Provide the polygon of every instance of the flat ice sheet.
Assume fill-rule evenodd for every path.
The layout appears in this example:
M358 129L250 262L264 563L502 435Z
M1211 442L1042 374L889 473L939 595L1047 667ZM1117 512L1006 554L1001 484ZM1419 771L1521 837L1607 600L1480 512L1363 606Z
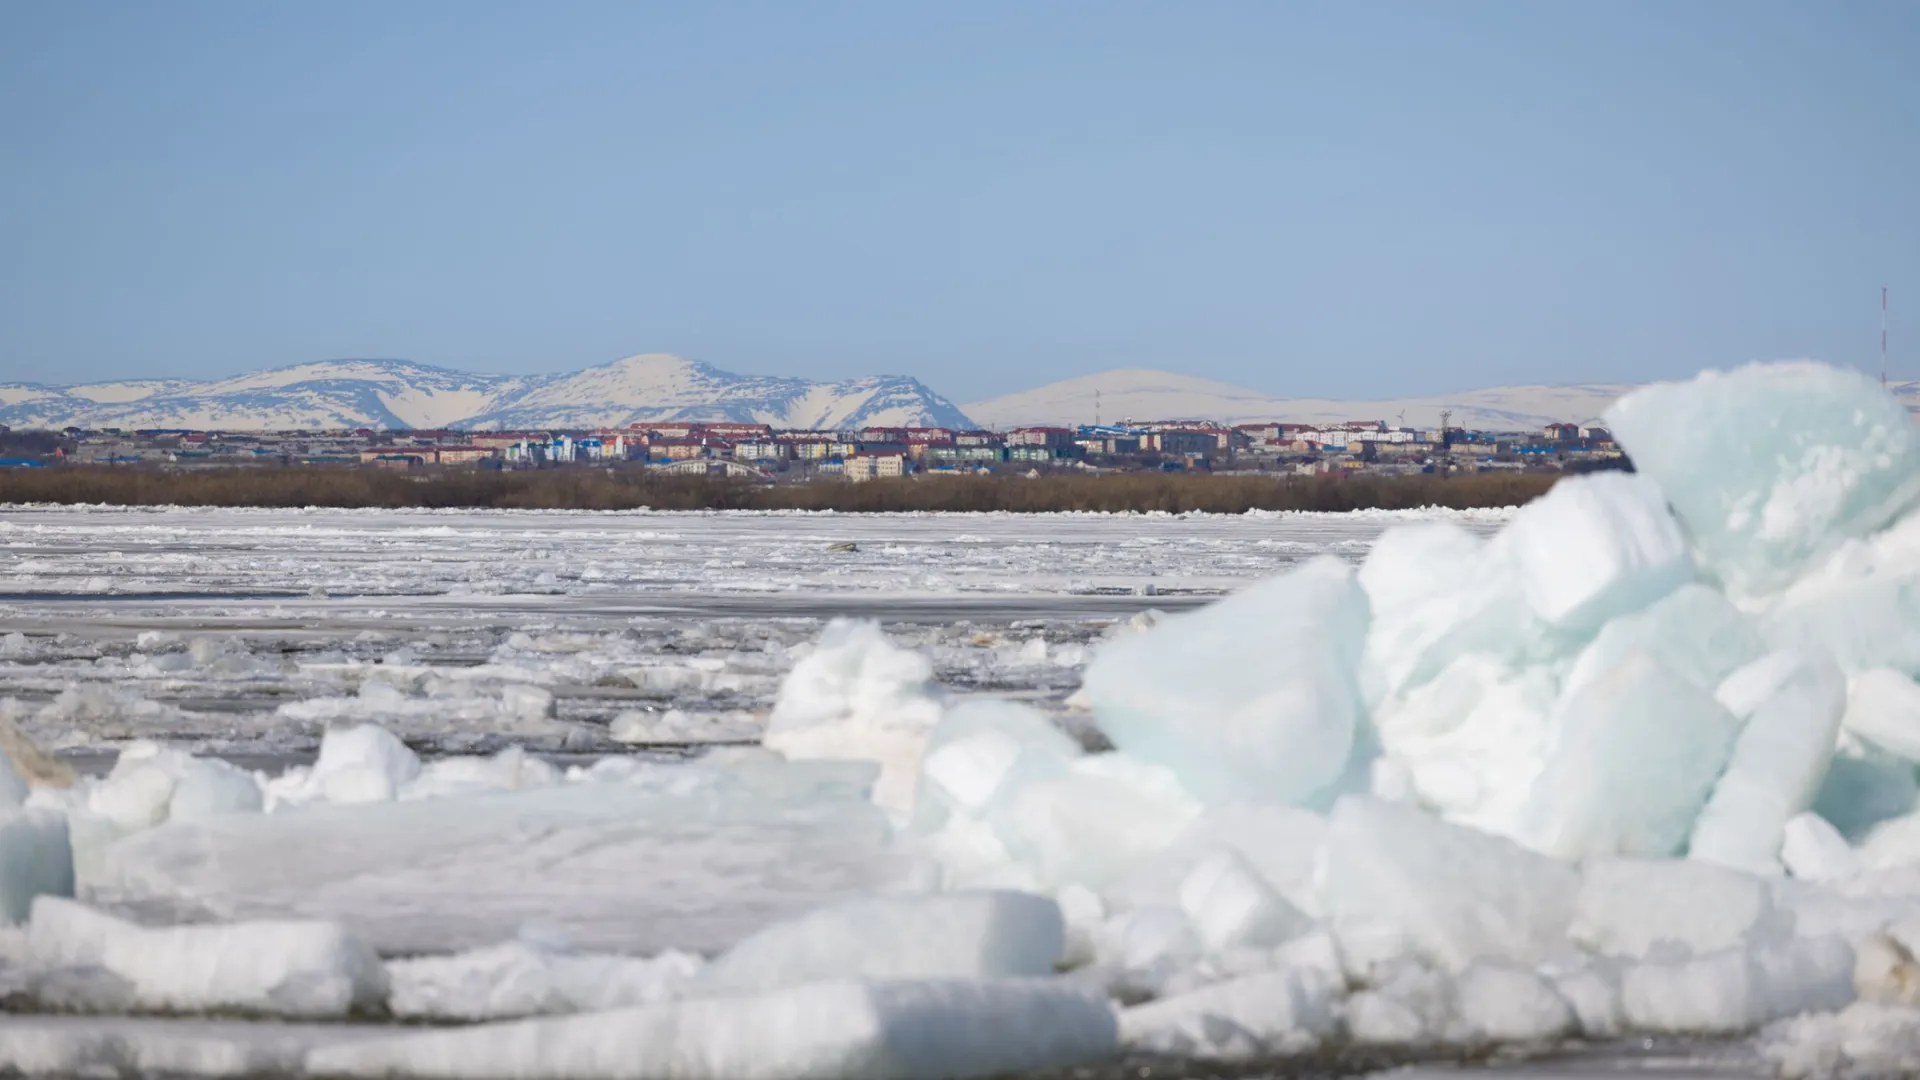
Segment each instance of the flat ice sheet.
M767 924L843 897L905 887L914 879L915 861L887 845L888 827L871 804L852 798L769 800L720 794L692 800L620 784L583 784L504 796L313 808L277 815L244 814L164 826L124 840L110 851L101 900L162 920L210 913L223 919L302 918L337 920L382 952L406 954L458 951L513 939L528 924L559 932L577 948L642 955L667 949L717 951Z

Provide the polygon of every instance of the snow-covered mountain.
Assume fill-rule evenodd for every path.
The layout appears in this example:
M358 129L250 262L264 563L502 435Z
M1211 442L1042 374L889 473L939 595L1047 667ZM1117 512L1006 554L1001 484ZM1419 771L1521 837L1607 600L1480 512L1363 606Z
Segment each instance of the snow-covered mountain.
M146 380L54 387L21 383L0 384L0 423L17 428L104 427L245 430L352 428L569 428L623 425L642 420L722 420L762 422L782 427L848 427L894 425L971 426L967 417L949 401L910 378L883 375L824 384L789 378L739 376L674 356L654 354L632 357L568 374L533 377L480 375L400 361L366 360L323 361L252 373L218 381Z
M493 429L618 426L644 421L718 420L765 423L785 428L834 429L874 426L973 426L962 410L914 379L897 376L874 376L822 384L796 378L733 375L705 364L666 354L647 354L545 380L463 421L463 426Z
M1192 419L1210 419L1230 424L1272 421L1313 423L1346 420L1379 420L1416 427L1438 427L1442 410L1451 411L1452 425L1479 430L1537 430L1551 422L1582 423L1599 417L1606 407L1635 385L1616 383L1561 386L1531 385L1472 390L1428 397L1343 401L1307 398L1284 398L1211 380L1152 370L1122 369L1049 384L1034 389L962 406L978 422L998 428L1025 425L1092 423L1097 417L1104 422ZM1908 381L1890 387L1915 411L1920 413L1920 382Z
M478 375L400 361L345 360L317 362L246 374L218 381L160 380L90 384L60 388L23 384L0 384L0 422L16 428L63 427L183 428L237 430L348 428L431 428L447 426L483 410L526 386L528 379Z

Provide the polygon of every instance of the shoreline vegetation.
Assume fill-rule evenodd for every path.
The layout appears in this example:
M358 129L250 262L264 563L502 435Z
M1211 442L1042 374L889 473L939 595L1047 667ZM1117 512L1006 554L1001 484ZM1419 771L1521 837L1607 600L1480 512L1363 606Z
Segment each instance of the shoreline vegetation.
M1559 478L1556 474L1492 473L1450 476L1291 476L1182 474L1040 475L982 475L763 485L703 477L657 476L638 469L509 471L452 470L420 474L326 467L247 468L176 471L70 466L61 468L0 470L0 504L46 503L151 506L628 510L788 509L849 512L928 511L1054 511L1243 513L1249 511L1338 511L1440 507L1471 509L1520 505L1542 494Z

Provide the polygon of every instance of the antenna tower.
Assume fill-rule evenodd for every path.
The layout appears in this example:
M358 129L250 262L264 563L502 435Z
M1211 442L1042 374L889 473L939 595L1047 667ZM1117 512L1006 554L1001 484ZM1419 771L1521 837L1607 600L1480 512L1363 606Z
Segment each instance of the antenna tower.
M1101 391L1095 390L1095 427L1101 426Z
M1882 293L1881 320L1881 340L1880 344L1881 360L1881 377L1883 388L1888 384L1887 339L1887 300L1888 292L1887 287L1883 286Z

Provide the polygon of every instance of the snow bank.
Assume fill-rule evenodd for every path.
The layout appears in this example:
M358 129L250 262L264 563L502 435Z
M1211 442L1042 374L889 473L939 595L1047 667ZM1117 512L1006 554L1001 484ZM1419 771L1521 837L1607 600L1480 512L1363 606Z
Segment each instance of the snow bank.
M409 1077L619 1080L884 1080L987 1077L1064 1067L1111 1057L1119 1048L1117 1024L1107 1002L1053 980L999 980L851 981L808 984L766 994L685 1001L571 1018L527 1021L381 1038L314 1050L305 1061L307 1071L328 1076Z

